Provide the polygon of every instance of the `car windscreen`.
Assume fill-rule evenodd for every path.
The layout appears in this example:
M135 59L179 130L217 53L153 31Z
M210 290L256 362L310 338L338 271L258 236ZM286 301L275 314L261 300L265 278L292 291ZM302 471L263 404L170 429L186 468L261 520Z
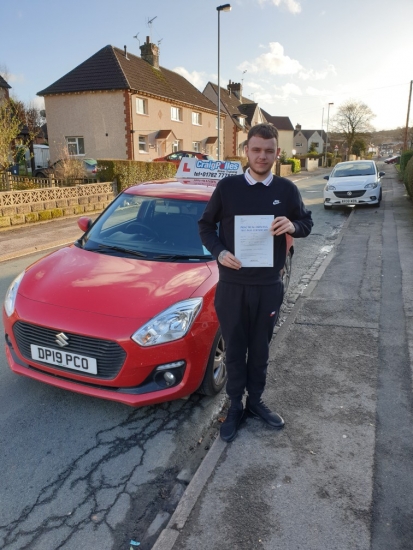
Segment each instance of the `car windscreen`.
M213 258L200 240L197 221L201 217L206 205L205 201L188 200L141 196L122 192L77 244L85 249L107 254L143 257L151 260L194 261L210 260Z
M338 178L343 177L362 176L369 175L374 175L375 171L374 164L370 162L365 163L347 163L344 165L337 165L330 177Z

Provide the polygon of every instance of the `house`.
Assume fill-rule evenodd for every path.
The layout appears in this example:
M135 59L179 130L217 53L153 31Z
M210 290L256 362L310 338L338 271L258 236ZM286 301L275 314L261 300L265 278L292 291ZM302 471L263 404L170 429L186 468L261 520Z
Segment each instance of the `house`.
M45 105L51 160L57 160L66 149L70 155L81 157L126 159L147 161L181 149L198 151L215 156L217 136L217 112L213 103L182 76L159 65L159 48L148 39L141 47L141 58L111 45L106 46L57 81L38 93L45 98Z
M285 151L288 157L292 156L293 145L294 129L290 120L288 116L273 116L262 110L263 114L264 114L267 121L271 123L277 128L278 132L278 144L279 152Z
M0 101L3 99L9 99L9 89L11 89L11 87L1 75L0 76Z
M226 89L221 87L220 92L221 112L226 114L224 125L223 152L223 158L238 156L245 156L244 148L246 144L248 132L251 127L255 125L266 121L258 104L242 96L242 85L239 83L232 83L231 79ZM218 104L218 86L208 81L203 93L217 108Z
M319 153L323 153L325 147L326 139L326 132L323 130L303 130L298 123L295 128L294 135L294 149L296 150L296 154L307 154L310 148L312 143L314 143L316 151Z

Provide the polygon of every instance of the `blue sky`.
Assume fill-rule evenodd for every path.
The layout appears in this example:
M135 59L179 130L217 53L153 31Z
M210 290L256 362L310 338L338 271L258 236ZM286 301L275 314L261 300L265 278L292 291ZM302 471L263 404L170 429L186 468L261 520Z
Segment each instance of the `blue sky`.
M366 102L376 115L373 124L378 130L404 126L406 122L409 84L413 77L413 0L246 0L231 0L232 11L221 13L221 85L225 87L229 80L243 83L244 95L254 100L272 115L289 117L294 127L298 122L304 128L321 128L324 107L324 130L326 126L328 102L335 103L330 109L330 120L339 105L350 99ZM217 6L224 2L207 0L79 0L2 0L2 29L0 36L0 71L7 69L12 92L19 100L41 102L35 95L109 43L122 49L125 44L130 52L140 56L139 46L149 34L153 42L160 44L160 66L180 72L202 91L207 81L217 82ZM413 126L413 108L409 124Z

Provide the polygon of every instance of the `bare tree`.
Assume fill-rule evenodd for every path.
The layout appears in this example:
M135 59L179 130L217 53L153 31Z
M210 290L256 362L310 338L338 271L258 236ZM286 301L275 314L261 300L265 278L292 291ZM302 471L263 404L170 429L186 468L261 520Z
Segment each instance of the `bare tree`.
M332 130L342 136L347 143L347 148L351 151L356 138L360 138L367 137L373 129L370 121L376 116L366 104L353 100L349 100L338 108L337 114L335 116L332 121Z
M27 104L17 99L9 99L20 121L20 131L19 136L26 147L28 147L30 154L32 173L34 173L35 167L33 146L35 139L38 135L44 122L44 119L41 115L40 110L31 103Z

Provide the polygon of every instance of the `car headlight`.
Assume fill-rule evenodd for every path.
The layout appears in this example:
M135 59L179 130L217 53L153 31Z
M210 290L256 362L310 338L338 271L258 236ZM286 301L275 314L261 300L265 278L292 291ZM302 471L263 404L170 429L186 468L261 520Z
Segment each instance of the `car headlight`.
M336 187L332 185L328 184L327 184L325 188L326 191L335 191L336 189Z
M184 337L189 330L193 322L201 308L203 300L199 297L182 301L175 304L153 318L132 335L132 339L140 345L145 347L173 341Z
M7 290L4 302L4 305L6 313L9 317L13 314L15 306L15 302L17 295L17 291L25 273L24 271L18 275L13 281Z
M378 183L376 182L371 182L373 183L369 183L365 185L365 189L369 189L370 188L375 189L378 185Z

